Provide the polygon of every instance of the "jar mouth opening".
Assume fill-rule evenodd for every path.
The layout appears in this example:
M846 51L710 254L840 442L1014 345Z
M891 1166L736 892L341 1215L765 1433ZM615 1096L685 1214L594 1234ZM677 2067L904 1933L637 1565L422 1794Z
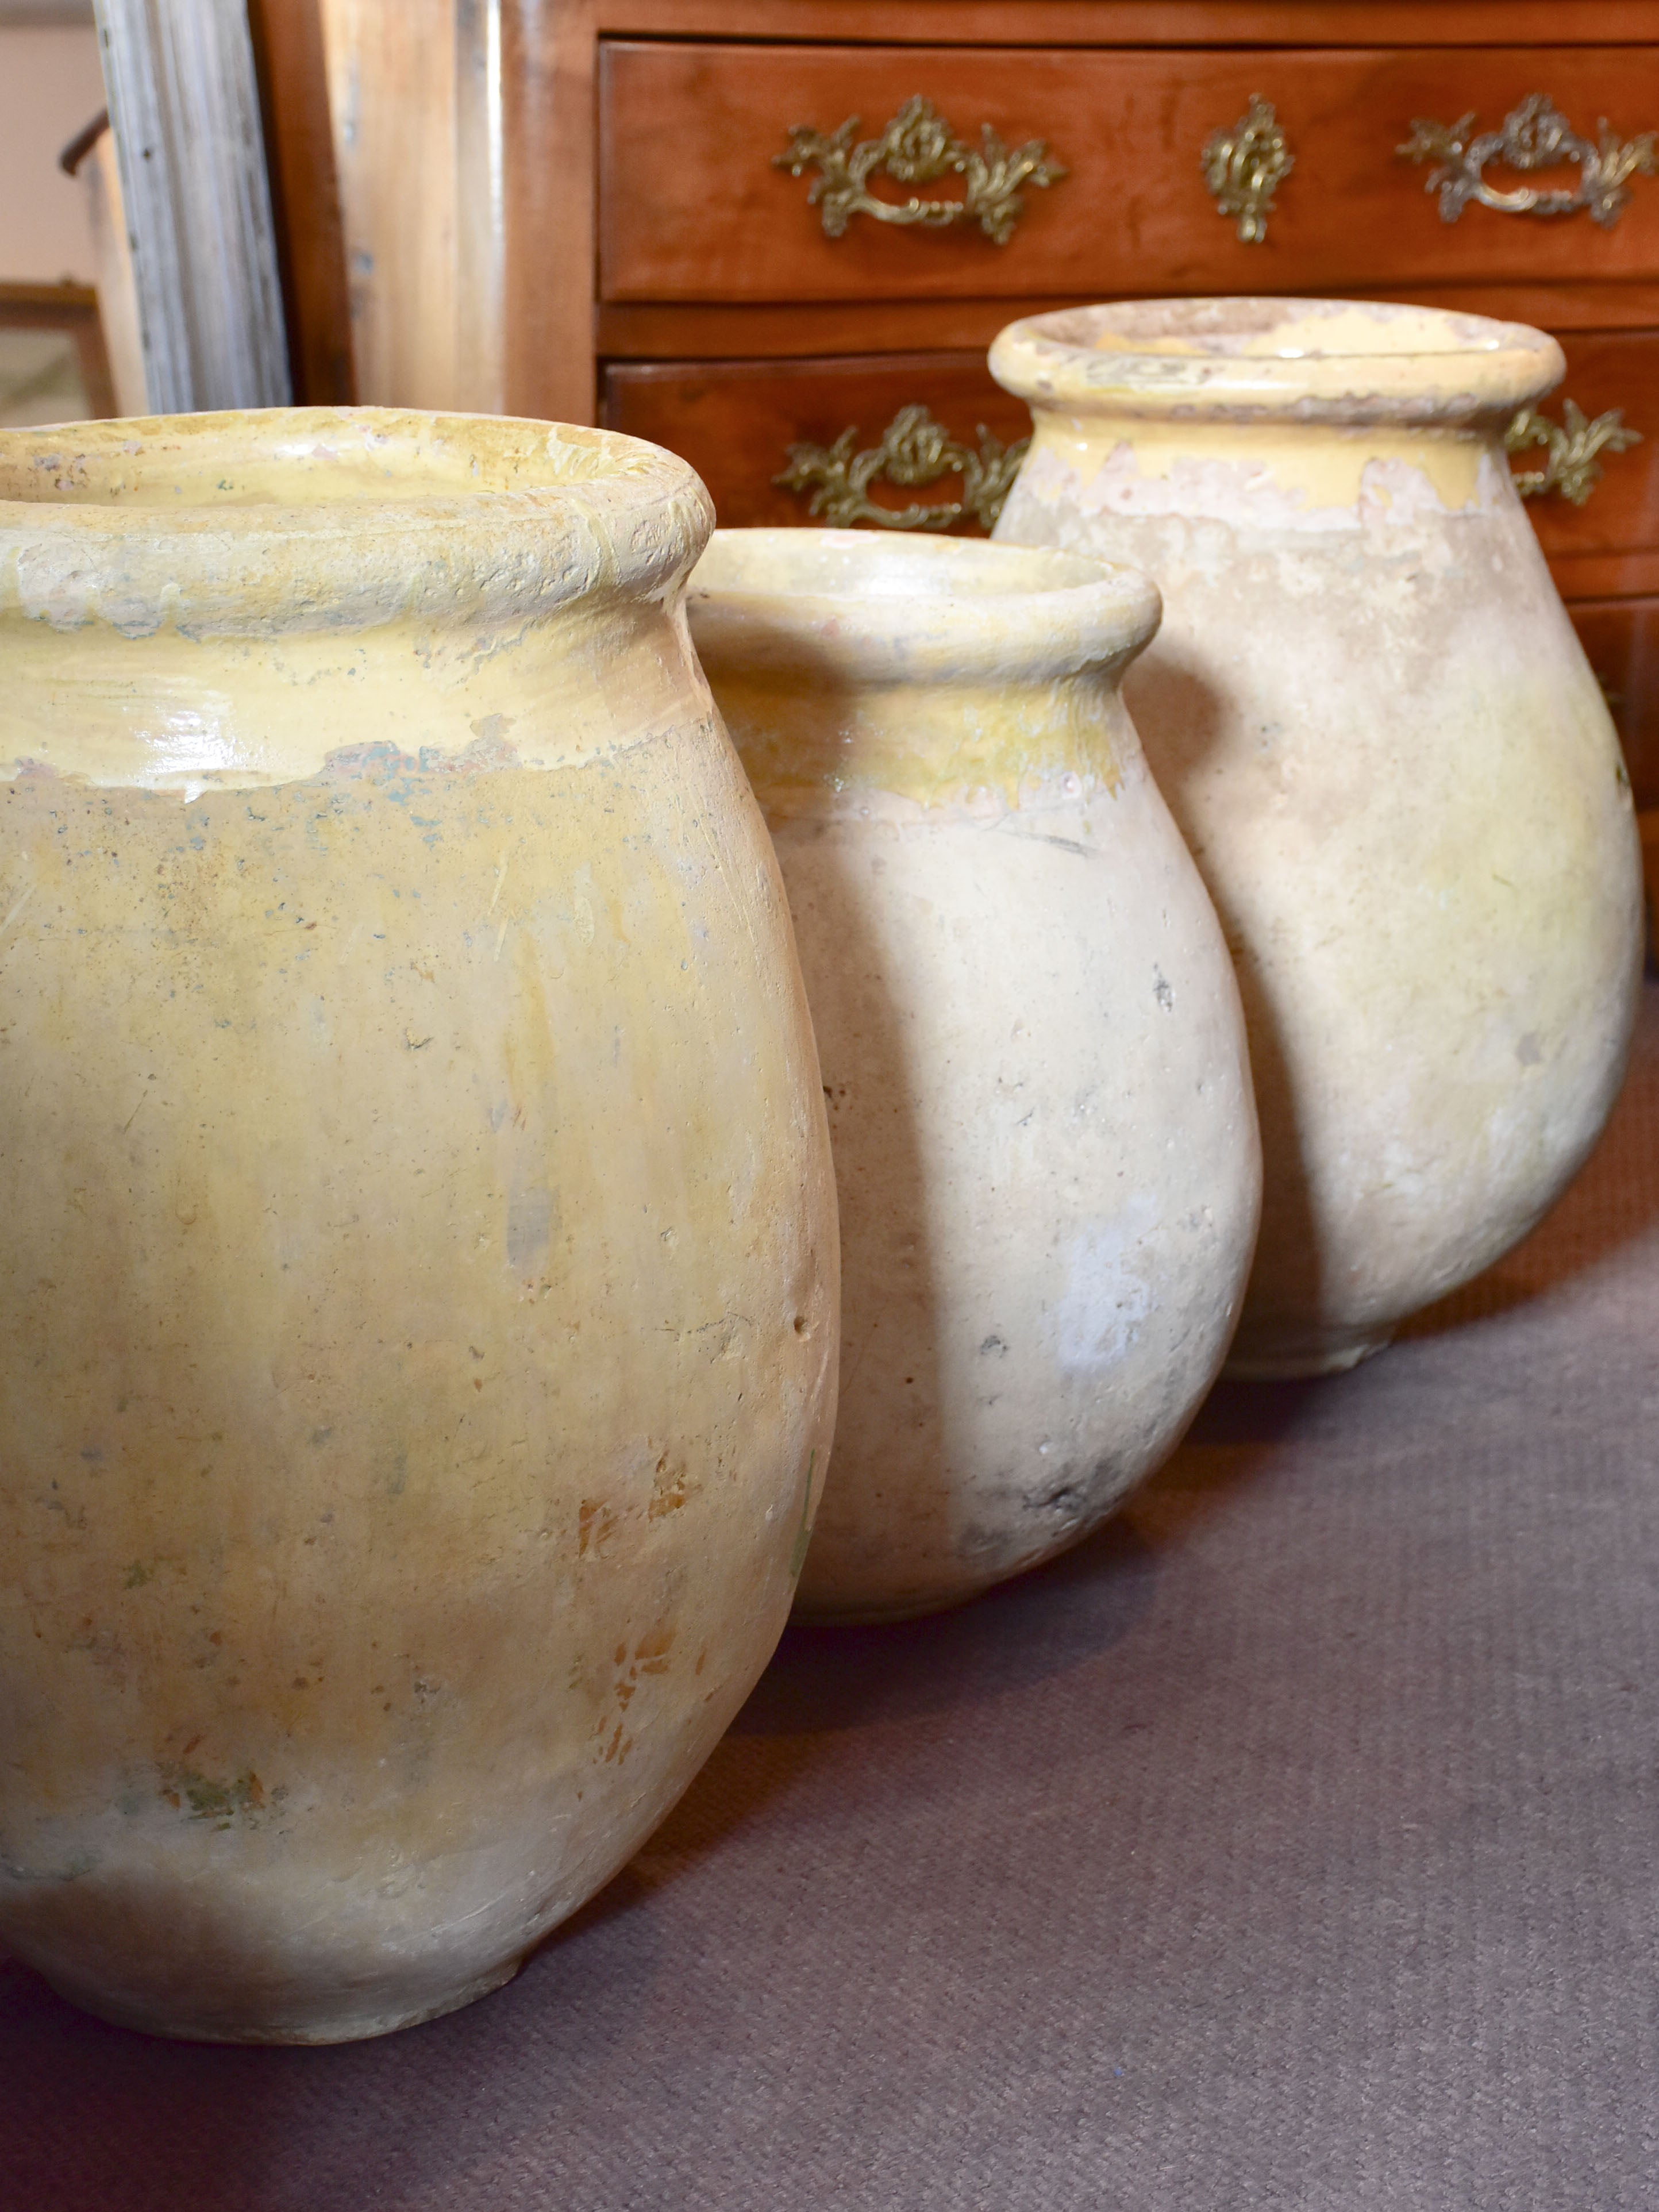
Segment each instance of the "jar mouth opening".
M691 579L694 594L763 598L774 600L836 599L874 611L903 600L1004 602L1010 598L1095 591L1118 577L1139 575L1086 556L921 533L796 527L793 528L716 530Z
M1047 335L1065 341L1064 324L1077 325L1070 342L1098 354L1297 361L1497 353L1538 336L1522 325L1424 307L1378 302L1231 296L1164 301L1140 301L1059 312L1030 320Z
M511 418L453 416L374 408L295 408L87 422L0 434L0 501L21 506L100 510L111 514L142 509L152 528L167 514L223 529L257 528L278 509L325 530L336 509L341 527L361 530L374 508L438 510L502 496L521 501L599 483L650 494L679 487L690 472L654 447L606 431Z
M672 601L713 527L712 503L694 471L674 454L619 433L544 422L364 408L274 410L88 422L0 433L0 618L46 619L60 627L100 620L136 636L167 626L205 635L376 627L386 623L522 624L584 602Z
M1047 680L1120 662L1144 647L1160 620L1162 604L1156 585L1139 570L1082 554L927 534L799 528L716 531L688 584L687 611L697 649L708 665L738 675L840 665L874 682Z
M994 345L991 366L1000 383L1034 403L1129 403L1133 411L1157 414L1250 413L1330 421L1372 421L1394 414L1427 422L1460 423L1537 398L1558 381L1565 364L1553 338L1526 325L1432 307L1383 301L1239 296L1125 301L1055 311L1008 325Z

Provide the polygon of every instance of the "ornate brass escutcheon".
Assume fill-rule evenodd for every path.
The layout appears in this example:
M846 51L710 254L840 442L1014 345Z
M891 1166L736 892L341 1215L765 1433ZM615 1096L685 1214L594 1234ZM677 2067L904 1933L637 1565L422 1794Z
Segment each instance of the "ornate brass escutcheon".
M1513 454L1541 446L1548 456L1544 468L1516 472L1516 487L1523 500L1556 492L1576 506L1584 506L1603 473L1600 454L1621 453L1642 441L1642 434L1624 425L1622 410L1611 410L1590 420L1574 400L1568 397L1563 403L1563 425L1557 425L1533 407L1519 411L1505 433L1505 448Z
M793 129L788 150L773 158L773 165L799 177L811 167L819 172L809 189L808 204L818 207L826 235L841 238L854 215L866 215L881 222L939 229L972 221L998 246L1006 245L1023 211L1022 187L1050 185L1068 173L1048 158L1045 142L1034 139L1011 151L988 124L981 126L981 145L976 149L958 138L952 125L929 101L919 96L909 99L877 138L856 142L860 117L850 117L831 135L805 125ZM899 201L878 198L866 188L871 179L880 173L907 186L930 183L953 174L963 179L963 197Z
M1217 129L1206 142L1201 158L1204 176L1221 216L1237 219L1238 238L1243 243L1265 243L1267 216L1274 210L1274 192L1294 169L1295 161L1272 104L1253 94L1247 112L1229 129Z
M1508 114L1498 129L1473 136L1475 116L1472 110L1450 125L1413 118L1411 137L1395 149L1399 156L1419 163L1433 161L1425 190L1438 193L1442 221L1455 222L1471 200L1498 211L1552 216L1587 210L1596 224L1611 228L1629 201L1628 180L1634 175L1655 173L1656 133L1650 131L1626 143L1613 137L1604 118L1599 124L1599 143L1581 137L1545 94L1534 93ZM1494 161L1522 173L1572 164L1580 167L1580 182L1574 189L1499 188L1486 182L1484 170Z
M860 431L849 425L829 447L798 441L788 447L788 467L772 482L795 493L810 493L809 513L834 527L849 527L862 524L890 529L944 531L962 521L975 520L988 532L998 519L1030 441L1023 439L1006 447L982 425L977 427L977 450L952 437L922 404L901 408L874 447L855 451ZM963 478L960 500L896 507L882 506L867 496L872 485L880 481L908 489L931 485L954 473Z

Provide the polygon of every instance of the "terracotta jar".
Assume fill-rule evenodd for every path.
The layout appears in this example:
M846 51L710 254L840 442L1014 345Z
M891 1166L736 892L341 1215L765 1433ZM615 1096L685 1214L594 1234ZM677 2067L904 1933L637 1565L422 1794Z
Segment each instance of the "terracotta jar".
M1041 316L1006 329L991 353L993 373L1033 406L1036 437L996 532L1006 542L1087 551L1145 567L1164 592L1164 628L1127 690L1155 773L1205 874L1239 965L1261 1119L1267 1180L1261 1241L1232 1362L1235 1372L1284 1376L1345 1368L1384 1345L1400 1321L1488 1265L1536 1222L1586 1158L1618 1091L1631 1030L1639 957L1638 854L1629 791L1612 724L1513 486L1502 442L1506 423L1562 374L1560 349L1534 330L1423 307L1235 298L1140 302Z
M763 823L687 645L681 592L711 518L691 471L651 447L588 429L362 410L98 423L0 437L0 1942L106 2018L197 2039L322 2042L381 2033L480 1995L626 1859L696 1772L765 1662L786 1616L831 1431L838 1291L833 1192L819 1079L781 882Z
M799 1591L799 1612L829 1620L900 1616L950 1604L1052 1554L1089 1531L1174 1445L1217 1372L1233 1330L1258 1220L1260 1158L1236 985L1212 909L1145 763L1118 686L1157 623L1158 595L1143 576L1084 559L929 537L793 530L716 532L688 594L693 638L773 830L796 927L828 1097L842 1218L843 1366L836 1448Z

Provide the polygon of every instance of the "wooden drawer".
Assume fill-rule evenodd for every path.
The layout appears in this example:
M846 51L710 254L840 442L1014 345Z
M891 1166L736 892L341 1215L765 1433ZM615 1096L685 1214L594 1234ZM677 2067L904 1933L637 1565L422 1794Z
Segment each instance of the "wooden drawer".
M1638 599L1573 604L1568 608L1589 658L1607 694L1623 744L1637 805L1643 809L1659 807L1659 596Z
M874 447L901 409L921 402L959 441L977 450L981 425L1006 446L1030 435L1030 418L1024 404L993 383L981 353L963 352L769 363L611 365L604 374L604 425L665 445L693 464L710 489L724 526L785 526L811 522L809 495L780 487L772 480L787 468L790 446L805 441L827 449L849 427L857 430L856 447ZM870 495L877 504L890 507L953 500L961 478L945 474L932 485L873 484Z
M1449 224L1425 186L1426 172L1395 155L1417 117L1450 125L1470 110L1492 130L1528 94L1547 93L1579 131L1593 137L1603 115L1623 139L1659 125L1659 79L1650 47L1163 51L826 46L615 40L601 42L598 157L599 297L611 302L1067 297L1259 289L1336 293L1352 286L1650 276L1659 271L1659 178L1635 177L1630 204L1610 228L1581 211L1550 219L1469 205ZM904 228L854 214L843 236L829 238L801 178L773 166L797 125L830 132L855 114L872 138L916 94L926 96L973 145L988 124L1010 148L1038 137L1069 173L1045 188L1028 187L1014 234L1000 247L975 227ZM1236 124L1255 94L1274 103L1297 167L1279 188L1265 244L1244 244L1210 198L1200 158L1211 132ZM1577 170L1534 173L1533 184L1574 185ZM873 179L876 194L902 201L913 188ZM914 187L926 198L955 196L951 180ZM1524 181L1493 168L1489 183Z
M846 429L856 430L855 450L874 447L901 409L920 403L962 443L976 448L980 425L1006 445L1030 434L1025 405L996 386L976 350L787 362L611 364L604 375L604 420L606 426L665 445L690 461L711 488L722 524L743 527L810 521L808 495L775 485L793 445L804 441L828 449ZM1576 574L1589 579L1590 592L1645 587L1647 568L1659 587L1659 334L1569 334L1567 378L1543 411L1559 425L1569 395L1589 418L1621 408L1627 424L1644 434L1640 446L1600 455L1603 473L1582 507L1553 492L1530 500L1529 511L1564 590L1572 593ZM884 507L951 498L957 487L942 479L939 489L876 483L870 496ZM1516 454L1517 470L1543 469L1552 457L1540 447Z
M1559 426L1565 423L1569 400L1592 422L1616 410L1642 441L1624 451L1603 449L1596 458L1602 472L1581 505L1553 491L1529 501L1529 510L1564 593L1584 597L1659 587L1659 332L1560 333L1568 370L1559 388L1543 404L1541 413ZM1547 468L1552 455L1534 446L1514 456L1516 469L1525 471Z

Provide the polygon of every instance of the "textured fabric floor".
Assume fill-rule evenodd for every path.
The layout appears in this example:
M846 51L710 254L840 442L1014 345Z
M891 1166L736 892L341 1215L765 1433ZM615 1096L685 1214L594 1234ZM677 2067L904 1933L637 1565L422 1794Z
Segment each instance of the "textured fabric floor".
M957 1614L893 1631L795 1632L690 1796L638 1861L505 1990L461 2014L371 2045L312 2051L210 2050L155 2043L82 2018L18 1967L0 1968L0 2203L20 2212L1614 2212L1659 2204L1659 988L1651 985L1635 1068L1611 1134L1571 1194L1530 1243L1376 1362L1338 1382L1223 1390L1177 1460L1117 1522L1071 1558Z

